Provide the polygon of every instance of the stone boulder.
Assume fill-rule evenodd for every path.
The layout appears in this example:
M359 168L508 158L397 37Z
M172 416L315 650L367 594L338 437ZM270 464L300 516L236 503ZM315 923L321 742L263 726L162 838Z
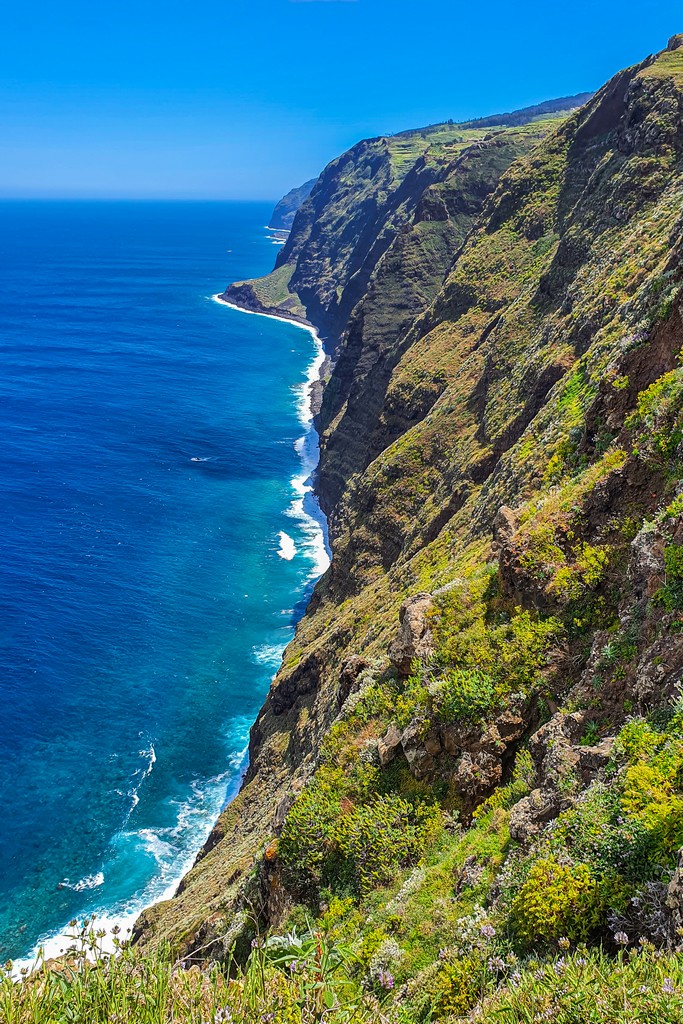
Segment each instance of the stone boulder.
M399 633L389 647L389 657L401 677L406 677L410 674L412 662L416 659L426 660L434 653L433 638L428 614L432 607L432 595L428 593L420 593L403 601L399 613Z
M637 601L645 601L650 599L663 582L665 573L664 567L663 550L664 545L662 537L652 529L642 528L631 543L631 553L627 575Z
M501 758L482 750L477 753L464 752L458 762L452 778L459 792L473 800L484 796L501 782L503 771Z
M441 751L441 744L436 730L430 729L425 735L423 723L415 721L409 724L404 730L401 737L401 745L412 775L417 779L423 779L435 770L436 764L433 756Z
M558 712L529 739L529 750L535 767L537 781L542 788L555 788L573 772L579 763L580 756L574 744L578 743L584 728L585 716L579 712L568 714Z
M379 739L377 747L380 764L384 766L388 765L395 757L401 749L401 733L397 727L392 724L387 731L384 736Z
M518 521L516 515L512 509L504 505L499 508L492 525L493 538L494 542L500 547L510 542L514 534L518 528Z
M537 788L512 807L510 814L509 828L511 837L521 843L527 843L537 836L545 824L557 817L561 809L561 803L558 793L554 790Z

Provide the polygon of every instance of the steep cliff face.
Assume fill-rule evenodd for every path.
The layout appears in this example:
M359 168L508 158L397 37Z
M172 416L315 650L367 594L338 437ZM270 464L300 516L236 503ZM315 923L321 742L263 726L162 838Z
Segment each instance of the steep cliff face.
M468 146L444 169L442 178L423 190L410 220L400 229L375 267L363 293L350 315L341 336L337 361L325 389L319 422L322 452L318 489L324 509L332 514L351 475L363 469L387 446L386 431L378 432L378 420L393 371L411 344L411 327L436 297L455 257L503 173L517 157L529 151L551 128L554 122L499 131Z
M310 194L317 179L311 179L300 186L290 190L276 205L269 219L269 227L289 231L298 210Z
M471 135L448 125L439 148L419 135L363 143L326 170L299 213L274 275L283 289L280 303L339 339L339 357L323 397L320 487L333 527L334 559L315 592L252 732L249 774L239 799L226 811L179 896L143 921L144 934L167 935L184 949L227 950L251 914L276 929L300 920L303 905L358 948L373 983L373 955L392 942L393 972L405 985L400 994L416 1021L466 1012L478 996L467 988L479 945L462 937L478 922L505 933L518 951L563 939L604 939L628 919L652 942L674 942L666 892L682 839L683 717L676 690L683 673L683 306L683 39L675 36L667 50L618 75L580 109L559 122ZM273 283L250 283L253 303L272 301ZM658 893L659 910L644 914L645 893ZM552 904L552 924L537 909Z
M448 123L361 142L326 167L293 221L291 233L278 256L274 271L264 278L232 284L226 291L226 298L251 309L270 310L314 323L335 348L348 323L352 310L365 293L375 267L400 230L410 221L426 189L449 176L453 163L468 148L512 125L517 127L518 143L521 149L520 126L551 117L553 112L570 110L581 96L551 101L541 106L464 125Z

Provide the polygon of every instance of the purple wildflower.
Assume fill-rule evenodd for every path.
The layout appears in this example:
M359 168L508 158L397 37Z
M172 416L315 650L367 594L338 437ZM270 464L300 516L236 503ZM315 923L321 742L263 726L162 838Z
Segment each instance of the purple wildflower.
M673 994L675 990L674 984L671 978L667 977L663 979L662 988L662 992L668 995Z
M506 970L506 966L505 962L502 958L498 957L488 958L487 964L488 970L495 973Z

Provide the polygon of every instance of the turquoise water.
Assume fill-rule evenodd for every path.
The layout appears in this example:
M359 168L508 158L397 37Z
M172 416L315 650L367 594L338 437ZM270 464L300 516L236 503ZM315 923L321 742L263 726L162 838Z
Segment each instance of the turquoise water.
M250 728L313 580L326 565L321 530L305 513L316 511L303 483L316 459L305 400L307 374L318 352L312 335L296 326L231 310L211 299L229 281L269 271L277 250L265 231L269 205L221 203L25 203L0 203L0 419L3 522L0 556L0 798L4 815L0 839L0 960L29 956L37 944L61 933L70 919L94 912L127 926L138 910L169 892L192 860L227 797L239 783Z

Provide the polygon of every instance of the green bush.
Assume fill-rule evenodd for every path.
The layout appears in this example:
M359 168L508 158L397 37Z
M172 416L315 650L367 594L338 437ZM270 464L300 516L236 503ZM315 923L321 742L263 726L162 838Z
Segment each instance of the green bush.
M419 802L413 805L396 795L377 796L369 803L356 809L338 823L336 840L346 862L354 887L361 893L389 882L397 869L418 859L427 840L434 837L439 827L440 815L438 809Z
M399 868L417 860L426 844L435 839L440 829L440 813L438 808L418 800L410 802L393 793L370 795L364 802L351 799L348 781L339 769L323 767L293 805L284 823L277 850L294 888L300 891L325 886L344 889L359 894L388 882Z
M513 929L525 945L532 946L539 941L549 941L564 937L571 939L586 938L600 923L605 908L598 883L587 864L561 864L553 855L534 861L526 879L512 905L512 921Z
M454 669L444 676L434 697L435 708L444 722L449 723L462 719L473 721L481 721L492 710L496 702L495 684L490 676L476 669Z
M666 575L666 580L664 584L657 592L654 599L656 603L662 604L667 611L674 611L683 609L683 545L672 544L665 547L664 556Z

